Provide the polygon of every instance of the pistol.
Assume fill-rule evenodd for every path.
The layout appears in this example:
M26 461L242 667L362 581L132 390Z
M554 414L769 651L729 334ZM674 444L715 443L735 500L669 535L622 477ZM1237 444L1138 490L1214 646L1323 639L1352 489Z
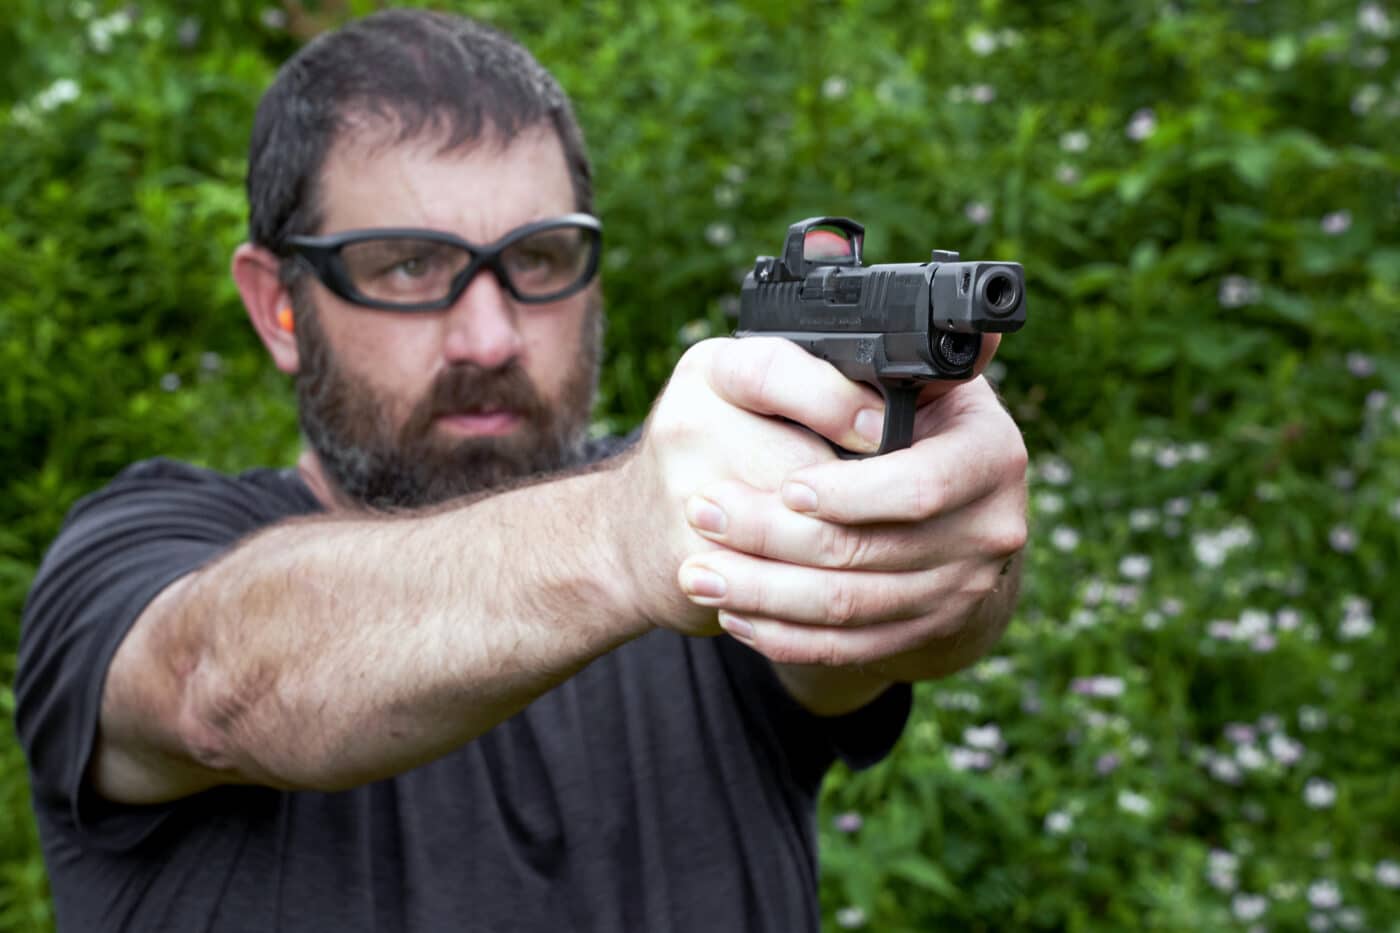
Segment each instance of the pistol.
M958 252L933 250L929 262L862 265L863 225L846 217L812 217L789 226L781 257L759 256L742 283L737 337L776 336L791 340L818 357L829 362L850 379L866 382L879 390L887 401L880 454L908 447L912 440L917 401L922 385L936 379L958 380L971 376L985 332L1014 332L1025 324L1026 300L1023 268L1019 263L981 260L961 261ZM856 456L838 448L842 457Z

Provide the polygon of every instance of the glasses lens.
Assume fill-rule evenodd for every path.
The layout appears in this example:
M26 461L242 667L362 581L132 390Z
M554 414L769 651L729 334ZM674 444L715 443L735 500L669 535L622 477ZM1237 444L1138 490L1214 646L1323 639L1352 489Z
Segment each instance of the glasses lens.
M364 297L379 301L408 304L435 301L450 295L454 278L472 259L470 252L450 244L414 238L380 238L346 244L340 251L342 262L353 285Z
M592 273L599 239L595 230L577 226L565 225L541 230L513 242L501 252L500 261L521 297L539 299L552 297L582 284Z

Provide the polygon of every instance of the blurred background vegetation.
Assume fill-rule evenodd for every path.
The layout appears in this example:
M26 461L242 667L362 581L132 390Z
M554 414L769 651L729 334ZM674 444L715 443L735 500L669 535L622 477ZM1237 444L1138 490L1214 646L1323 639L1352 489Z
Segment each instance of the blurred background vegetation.
M1033 452L1033 541L1022 609L1002 648L974 671L920 690L916 717L893 759L866 775L833 774L823 809L823 907L832 928L887 930L1400 930L1400 710L1394 577L1400 545L1400 10L1385 2L1207 0L1130 4L1099 0L715 0L705 3L466 1L434 4L479 16L518 35L572 93L592 148L607 233L608 356L597 417L600 431L637 425L685 344L728 329L740 278L756 254L776 252L787 223L810 214L845 214L866 223L868 261L914 261L935 247L1026 264L1031 323L1004 343L994 372ZM0 932L52 927L10 694L21 605L35 567L67 508L132 460L165 454L228 470L291 462L298 446L290 390L256 345L226 271L244 231L243 170L252 110L279 63L314 33L379 4L168 0L128 4L8 0L0 40L0 586Z

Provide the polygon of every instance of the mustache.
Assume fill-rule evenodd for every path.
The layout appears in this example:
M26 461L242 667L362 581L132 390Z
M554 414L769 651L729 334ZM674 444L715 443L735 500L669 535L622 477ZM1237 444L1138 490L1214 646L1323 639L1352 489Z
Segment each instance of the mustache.
M415 407L403 429L404 439L420 437L428 432L437 417L452 414L474 414L503 411L515 414L528 423L541 424L548 420L548 408L523 368L516 360L501 367L489 369L473 363L463 363L443 371L434 381L426 395Z

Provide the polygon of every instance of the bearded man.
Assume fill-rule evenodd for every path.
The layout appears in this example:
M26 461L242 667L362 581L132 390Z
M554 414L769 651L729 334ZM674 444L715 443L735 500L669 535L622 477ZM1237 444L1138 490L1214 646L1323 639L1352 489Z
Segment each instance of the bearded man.
M249 163L250 239L233 257L233 274L252 323L278 368L294 375L306 448L296 467L223 475L162 459L136 464L74 508L46 557L26 606L16 698L59 925L64 930L815 931L819 926L814 808L824 773L837 758L862 768L888 752L908 716L911 682L960 670L990 648L1010 615L1025 532L1025 446L983 379L928 390L911 449L860 461L837 460L828 441L869 452L880 436L880 396L781 339L706 340L685 355L636 440L586 440L604 320L597 273L602 239L582 135L560 87L519 45L493 30L444 14L402 10L377 14L313 41L284 66L257 111Z

